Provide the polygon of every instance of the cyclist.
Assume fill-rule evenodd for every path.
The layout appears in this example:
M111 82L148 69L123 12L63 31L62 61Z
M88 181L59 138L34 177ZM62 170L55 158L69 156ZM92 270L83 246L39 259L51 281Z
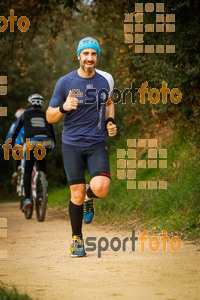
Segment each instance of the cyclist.
M28 105L29 109L22 114L21 118L20 118L12 136L12 144L14 144L16 138L23 125L24 127L24 138L25 140L29 139L29 144L33 146L40 144L44 145L46 149L47 154L55 145L55 134L54 130L53 125L47 122L45 112L42 108L44 101L43 97L39 94L34 94L28 97ZM30 210L32 203L30 199L31 180L31 176L34 164L36 159L34 155L34 151L30 151L30 159L25 159L24 187L25 193L25 199L22 205L22 213ZM42 160L38 160L39 166L40 171L43 171L46 175L46 160L45 156ZM26 158L26 152L25 155Z
M6 137L6 140L11 137L17 125L18 120L21 116L25 110L24 108L20 108L15 112L15 116L17 119L17 121L13 122L9 129L8 133ZM20 160L15 160L13 157L13 170L12 179L11 181L13 185L16 185L17 177L18 172L17 174L18 167L20 164ZM23 135L24 133L24 128L22 127L15 141L15 144L13 145L23 145L24 141Z
M114 104L112 100L112 94L114 83L112 76L108 73L95 69L96 63L100 54L100 50L98 42L89 36L79 41L77 55L80 65L78 70L75 70L59 79L55 87L47 112L47 119L49 123L57 122L65 115L62 137L62 149L64 165L71 193L71 199L69 205L69 213L71 221L72 233L72 242L70 248L70 252L72 257L82 256L86 255L82 233L82 219L86 223L90 223L94 215L94 204L93 199L103 197L107 194L110 183L110 170L108 154L104 142L107 130L110 137L116 135L117 129L114 120ZM86 188L85 183L84 168L86 163L91 178L90 185Z

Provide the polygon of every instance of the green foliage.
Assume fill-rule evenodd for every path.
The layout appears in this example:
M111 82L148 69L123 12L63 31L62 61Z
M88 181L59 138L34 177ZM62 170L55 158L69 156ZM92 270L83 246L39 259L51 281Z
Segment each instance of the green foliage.
M0 299L3 300L31 300L31 299L28 295L24 294L19 294L17 290L16 289L16 288L11 289L11 290L4 287L1 287L0 285Z
M200 208L199 204L200 190L199 162L200 156L198 151L199 143L191 138L190 133L184 126L173 136L163 141L162 148L167 148L168 154L167 161L168 165L167 169L137 169L137 180L168 180L168 190L127 190L125 180L120 180L116 178L116 151L110 153L113 173L112 176L112 182L109 193L105 200L100 201L96 201L96 207L97 213L103 211L103 215L105 219L118 221L123 220L128 221L129 226L133 226L140 218L139 224L145 223L150 228L156 228L156 232L165 229L174 232L179 231L184 237L195 237L200 236L199 224L200 220ZM126 147L126 142L124 139L124 147L117 143L117 149ZM145 151L140 158L145 159L148 157ZM131 138L131 131L128 137Z
M68 206L70 198L70 191L69 186L67 187L63 187L59 189L50 189L48 197L48 203L50 206L55 207L68 208Z
M165 14L175 14L175 33L144 33L144 43L149 45L172 44L176 45L176 54L134 54L134 44L124 44L124 34L124 14L134 12L135 1L112 1L109 5L106 0L101 1L94 0L94 15L96 20L95 27L104 33L103 39L105 44L110 44L112 48L114 63L114 70L116 86L119 82L118 88L124 89L130 86L131 81L136 82L135 86L139 88L144 81L148 81L149 85L149 89L153 87L160 89L162 81L166 81L170 90L176 87L180 89L183 95L182 101L175 108L168 98L168 105L151 105L160 115L162 119L164 113L170 116L174 114L175 110L179 111L189 119L196 119L200 117L199 101L200 97L199 86L200 77L199 64L200 60L199 51L200 34L198 28L200 21L200 17L198 13L200 6L199 1L189 1L175 2L171 0L164 3L165 7ZM156 18L155 13L144 13L144 24L156 24ZM124 118L124 125L127 122ZM139 113L140 112L136 112L136 117ZM123 109L121 114L124 115ZM147 1L140 1L145 3Z

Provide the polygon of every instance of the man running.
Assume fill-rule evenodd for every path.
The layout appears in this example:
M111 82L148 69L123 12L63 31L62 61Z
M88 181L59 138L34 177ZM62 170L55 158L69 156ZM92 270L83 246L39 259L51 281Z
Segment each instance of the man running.
M69 205L69 213L71 221L72 233L72 241L70 251L72 257L82 256L86 255L82 233L82 220L86 223L91 223L94 216L94 205L93 198L98 198L105 197L108 191L110 183L110 170L108 154L104 142L107 129L109 136L115 136L117 131L114 119L114 104L112 101L112 94L114 83L112 76L108 73L95 69L96 64L100 54L100 50L98 42L89 36L79 41L77 55L80 65L78 70L75 70L59 79L55 87L46 115L49 123L58 122L65 114L62 136L62 148L63 160L66 173L71 192L71 199ZM85 182L85 164L90 174L90 185L86 187Z

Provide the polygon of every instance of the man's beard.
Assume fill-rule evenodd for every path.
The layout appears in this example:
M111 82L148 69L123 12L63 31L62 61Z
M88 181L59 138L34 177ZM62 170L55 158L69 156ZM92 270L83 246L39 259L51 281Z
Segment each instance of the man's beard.
M85 68L84 64L85 65L86 64L82 63L80 65L83 70L87 73L89 73L89 74L93 72L95 67L95 64L92 64L94 65L88 68L89 69Z

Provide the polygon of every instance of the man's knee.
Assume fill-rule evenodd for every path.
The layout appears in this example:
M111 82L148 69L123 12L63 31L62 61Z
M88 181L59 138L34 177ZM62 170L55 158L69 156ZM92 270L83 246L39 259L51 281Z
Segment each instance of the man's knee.
M84 192L81 190L76 190L71 193L73 198L77 200L81 200L85 198L85 192Z
M108 192L109 187L101 186L103 187L100 186L98 186L94 188L94 193L98 198L102 198L106 196Z
M100 178L99 181L97 177L95 179L95 177L91 179L90 185L91 189L95 195L99 198L105 197L108 192L110 183L110 179L105 177L104 178Z
M70 186L71 192L71 200L74 204L81 205L84 201L86 193L85 189L85 185L81 185L83 184L79 185L74 185Z

